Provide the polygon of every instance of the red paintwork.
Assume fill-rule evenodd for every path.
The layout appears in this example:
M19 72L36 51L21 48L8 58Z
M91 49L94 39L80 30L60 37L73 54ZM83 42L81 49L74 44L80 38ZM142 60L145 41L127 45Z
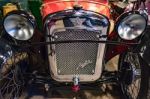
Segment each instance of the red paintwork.
M80 90L80 86L79 85L76 85L72 86L72 91L74 92L78 92Z
M108 0L77 0L80 1L92 1L104 3L108 3ZM75 0L43 0L44 3L56 1L77 1Z
M52 13L54 13L60 11L69 9L73 9L73 6L76 5L76 0L43 0L43 3L41 11L43 18L43 19L48 15ZM78 0L78 4L82 6L83 9L92 11L103 14L104 15L108 17L108 18L112 18L110 14L110 11L109 4L108 0ZM105 58L107 62L109 60L116 55L121 53L127 50L127 47L125 46L111 45L113 46L109 46L106 52L106 56ZM115 32L114 33L110 33L109 38L109 40L111 40L117 37L118 37ZM76 91L76 86L75 89ZM73 88L74 90L74 87Z
M77 4L76 3L75 0L44 0L43 3L43 5L41 11L43 18L49 14L52 13L60 11L69 9L73 9L73 6ZM92 11L106 15L109 19L110 17L110 11L109 7L108 2L107 0L78 0L79 2L77 3L83 7L83 9Z
M112 45L108 46L108 47L105 57L105 61L107 62L108 61L115 56L122 53L127 51L128 47L129 46L119 45Z

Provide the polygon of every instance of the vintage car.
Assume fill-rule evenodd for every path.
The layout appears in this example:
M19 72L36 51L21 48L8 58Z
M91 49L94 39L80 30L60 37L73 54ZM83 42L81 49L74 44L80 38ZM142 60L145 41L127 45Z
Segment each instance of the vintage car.
M114 83L120 87L121 95L121 99L147 99L148 93L149 80L147 79L149 75L148 71L148 67L141 56L142 52L140 48L144 35L148 32L145 32L147 25L148 16L145 7L145 0L131 1L132 5L131 9L118 7L114 1L102 0L43 0L40 10L42 18L42 29L40 30L37 25L35 18L30 11L24 10L17 6L18 8L7 13L3 18L0 45L0 99L18 99L21 94L26 88L27 85L36 84L42 85L45 90L51 92L57 89L66 89L77 93L81 90L90 88L97 90L99 85L103 83ZM119 60L117 64L117 70L113 71L109 71L106 69L106 65L114 56L119 56ZM128 5L128 1L122 3Z

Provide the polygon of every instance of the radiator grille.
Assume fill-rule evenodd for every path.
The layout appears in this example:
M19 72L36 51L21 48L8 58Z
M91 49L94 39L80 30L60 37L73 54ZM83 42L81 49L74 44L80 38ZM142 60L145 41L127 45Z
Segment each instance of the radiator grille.
M46 41L48 42L55 41L58 43L56 44L51 44L47 45L49 65L50 69L51 77L55 80L61 82L73 82L73 77L78 77L81 83L82 82L94 81L98 79L99 79L102 73L103 68L103 60L105 52L105 48L106 44L104 43L103 43L81 42L82 41L86 40L90 41L107 41L108 30L109 28L110 23L108 19L109 18L107 18L101 14L95 13L91 11L83 10L83 9L78 11L72 10L67 10L59 12L57 12L54 14L50 14L46 19L44 23L44 25L46 32ZM59 41L67 41L68 43L59 43ZM72 41L70 40L75 40L74 42L70 42L70 44L68 41ZM80 42L76 42L79 40Z
M83 43L80 42L76 43L71 43L59 44L55 45L56 62L57 70L58 75L71 75L75 74L82 75L80 74L84 75L82 74L90 75L94 74L95 70L97 56L98 48L99 43ZM53 34L58 37L54 40L56 41L67 40L99 40L98 35L100 35L100 32L96 32L85 30L65 29L67 30L56 32Z

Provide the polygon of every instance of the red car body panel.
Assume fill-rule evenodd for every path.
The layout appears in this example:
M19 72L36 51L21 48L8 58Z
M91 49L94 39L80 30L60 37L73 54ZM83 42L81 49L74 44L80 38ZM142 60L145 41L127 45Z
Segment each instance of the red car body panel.
M69 9L73 9L73 6L77 4L76 0L44 0L43 3L41 11L43 18L47 16L48 14L60 11ZM88 10L103 14L104 15L108 17L109 19L110 17L110 9L108 3L108 1L106 0L78 0L78 4L81 5L84 10Z

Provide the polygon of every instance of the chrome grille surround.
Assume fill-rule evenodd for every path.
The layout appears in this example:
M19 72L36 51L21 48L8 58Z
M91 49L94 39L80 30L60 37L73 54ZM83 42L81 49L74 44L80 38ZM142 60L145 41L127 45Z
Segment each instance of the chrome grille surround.
M62 82L72 82L74 77L78 75L80 82L85 82L94 81L98 79L101 75L103 62L103 58L105 51L105 44L103 43L94 43L80 42L76 42L74 43L64 43L48 45L47 47L48 49L48 53L49 65L51 73L52 78L57 81ZM71 24L70 23L73 21L69 21L75 18L79 17L78 18L77 20L81 21L82 20L83 21L88 20L81 14L79 15L82 17L76 16L70 17L70 14L66 19L66 16L61 18L57 18L57 22L56 20L56 16L54 15L47 21L47 25L45 25L46 29L46 33L52 37L46 37L46 41L55 41L76 40L90 40L97 41L102 40L106 42L107 38L100 38L101 35L107 35L107 34L109 27L109 22L107 18L102 15L98 15L99 19L98 21L104 22L104 21L108 24L102 25L104 24L96 25L93 28L86 25L82 22ZM66 26L65 20L71 25ZM96 18L92 17L91 19L92 21ZM73 11L71 15L75 15ZM52 22L53 17L55 21ZM90 13L94 14L91 12L87 14L89 15ZM93 13L96 15L98 14ZM87 11L82 11L85 12Z

